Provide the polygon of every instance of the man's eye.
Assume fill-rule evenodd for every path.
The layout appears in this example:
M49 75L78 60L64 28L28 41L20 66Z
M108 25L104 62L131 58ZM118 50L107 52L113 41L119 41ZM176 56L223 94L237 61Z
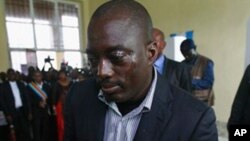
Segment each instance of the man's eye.
M113 61L122 61L128 54L126 52L122 51L114 51L116 52L112 52L110 55L110 59Z

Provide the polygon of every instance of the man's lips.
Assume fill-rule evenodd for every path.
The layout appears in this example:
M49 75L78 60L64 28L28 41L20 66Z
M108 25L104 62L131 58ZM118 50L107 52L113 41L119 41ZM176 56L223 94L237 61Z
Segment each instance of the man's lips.
M119 90L120 88L120 86L116 84L110 83L102 83L101 86L102 91L106 93L113 93Z

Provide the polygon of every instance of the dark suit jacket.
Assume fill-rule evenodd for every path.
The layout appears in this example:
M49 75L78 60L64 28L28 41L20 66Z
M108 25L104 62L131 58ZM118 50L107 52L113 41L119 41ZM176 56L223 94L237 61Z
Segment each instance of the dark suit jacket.
M153 100L151 111L142 115L134 140L135 141L218 141L217 129L215 123L216 119L212 109L201 102L195 99L185 91L175 86L171 85L163 78L158 77L155 94ZM81 82L73 86L66 100L65 107L65 141L103 141L105 121L105 115L108 107L98 99L99 88L94 79L90 79L83 82Z
M47 106L44 108L39 107L39 103L41 100L41 98L36 95L34 91L29 87L31 86L27 86L28 94L30 98L31 103L32 111L33 116L40 116L42 114L48 114L48 110L52 111L51 100L51 88L48 84L44 83L43 84L42 89L45 91L48 97L47 102Z
M228 125L243 124L245 124L250 125L250 88L250 65L249 65L246 70L240 84L237 92L233 103L232 108L231 114L228 123Z
M168 79L170 83L180 87L181 88L189 92L191 92L192 86L192 80L190 72L188 66L182 63L177 62L173 60L169 59L165 57L164 56L164 61L163 76Z
M16 110L15 105L15 101L14 96L12 92L11 87L8 81L2 84L2 90L0 99L2 104L3 110L6 116L15 116ZM28 114L31 113L30 104L29 97L28 99L27 91L25 85L21 82L17 81L17 85L19 89L22 102L23 106L22 108L23 108L25 114L28 118Z

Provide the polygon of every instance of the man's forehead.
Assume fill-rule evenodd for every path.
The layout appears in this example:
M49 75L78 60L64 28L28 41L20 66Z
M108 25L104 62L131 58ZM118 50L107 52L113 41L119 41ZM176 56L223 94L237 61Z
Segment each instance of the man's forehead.
M103 22L99 22L97 20L91 27L91 32L89 32L88 44L90 47L97 46L131 46L131 44L135 44L138 41L143 37L141 34L140 27L136 25L130 24L132 23L128 20L130 19L114 19L112 20L107 21Z
M42 75L42 73L40 72L35 72L34 75Z
M155 37L159 36L163 37L163 35L161 31L157 29L153 29L153 37Z
M140 26L136 26L135 22L131 21L131 18L124 16L114 16L112 17L104 17L98 18L94 20L90 23L89 27L89 31L88 33L90 38L104 38L101 36L111 36L115 35L118 38L120 36L128 34L132 34L134 30L139 30Z

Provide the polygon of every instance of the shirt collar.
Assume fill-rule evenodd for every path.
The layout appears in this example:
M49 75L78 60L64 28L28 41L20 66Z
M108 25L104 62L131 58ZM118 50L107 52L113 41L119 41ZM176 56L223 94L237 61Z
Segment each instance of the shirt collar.
M9 81L10 84L16 84L16 81Z
M163 70L164 62L164 56L162 53L161 56L158 57L154 64L154 65L158 71L159 72L162 74Z
M142 110L145 109L148 111L151 110L153 99L155 92L156 85L157 79L157 71L155 67L153 67L154 71L153 80L151 84L150 88L147 95L143 101L138 107L142 107ZM102 90L100 90L98 95L98 99L103 102L110 107L116 110L118 110L116 105L115 102L107 102L103 94Z
M43 83L42 81L40 84L36 82L35 82L37 85L38 86L42 89Z

